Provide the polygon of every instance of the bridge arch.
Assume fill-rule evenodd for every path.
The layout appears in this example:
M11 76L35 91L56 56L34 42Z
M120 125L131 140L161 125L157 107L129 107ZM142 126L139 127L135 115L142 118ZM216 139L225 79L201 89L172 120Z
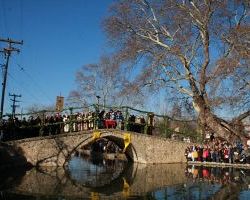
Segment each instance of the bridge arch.
M100 139L106 139L115 143L120 149L124 150L123 152L129 160L134 161L132 162L137 162L138 158L137 157L136 149L133 147L133 143L130 143L125 149L124 136L122 132L122 134L120 133L121 132L113 134L115 133L112 131L104 130L98 131L100 134L100 136L96 138L94 138L95 136L95 132L93 132L93 135L82 141L78 144L72 150L68 155L66 160L65 161L65 165L71 159L72 155L80 149L84 148L85 146L89 146L93 144L96 141Z
M115 143L120 149L123 149L125 154L128 159L134 162L136 162L138 160L136 150L133 145L133 142L132 142L128 145L129 146L125 148L124 140L124 136L123 138L119 137L118 137L115 135L112 134L108 136L104 136L101 138L106 138L111 141Z

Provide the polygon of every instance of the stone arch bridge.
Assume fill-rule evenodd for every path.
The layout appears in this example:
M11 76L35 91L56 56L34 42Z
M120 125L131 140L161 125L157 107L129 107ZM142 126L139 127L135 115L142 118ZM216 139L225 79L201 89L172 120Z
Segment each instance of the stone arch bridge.
M106 138L114 142L122 149L124 149L126 156L134 162L143 163L182 163L187 161L184 155L185 148L191 144L149 135L113 129L101 129L103 130L84 131L76 133L70 133L51 136L30 138L8 142L12 146L19 149L19 151L27 160L30 163L34 166L65 166L72 155L82 147L89 144L98 138Z

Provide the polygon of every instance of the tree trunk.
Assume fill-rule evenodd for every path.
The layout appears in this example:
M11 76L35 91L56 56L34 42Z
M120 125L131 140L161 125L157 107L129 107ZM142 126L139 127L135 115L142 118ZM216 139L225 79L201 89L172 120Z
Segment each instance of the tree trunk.
M201 96L194 98L193 106L198 113L198 120L203 130L208 130L214 132L217 136L221 137L230 142L232 142L238 139L243 140L241 141L245 143L247 139L243 134L236 131L233 126L224 120L212 113L211 109L207 105L205 102L204 98Z

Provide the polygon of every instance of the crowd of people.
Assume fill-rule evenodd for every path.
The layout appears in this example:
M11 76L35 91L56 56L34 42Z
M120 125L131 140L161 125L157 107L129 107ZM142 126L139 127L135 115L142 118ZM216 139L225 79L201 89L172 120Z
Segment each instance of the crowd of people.
M82 131L87 130L91 130L97 128L115 128L124 129L124 120L123 113L119 110L114 110L110 109L109 111L102 110L101 112L92 111L86 112L80 112L72 114L57 113L49 115L34 115L26 116L21 118L9 116L8 119L3 118L1 125L1 140L6 141L16 139L21 139L29 137L52 135L63 133Z
M61 133L74 132L86 130L90 130L96 128L105 128L105 119L111 119L115 121L115 129L118 124L120 128L123 121L123 117L121 111L115 111L111 110L108 112L103 111L99 113L93 112L88 112L76 113L71 115L58 113L51 115L47 115L43 117L40 115L25 117L21 119L17 117L13 118L11 116L7 119L3 120L1 125L1 129L3 132L3 140L19 139L28 137L32 137L42 135L53 135Z
M245 163L250 164L250 148L246 145L241 144L243 143L238 142L232 145L226 141L221 140L223 139L216 138L212 138L210 141L203 145L192 145L188 147L185 151L185 155L188 161L212 162L237 163Z
M110 110L79 112L71 114L64 113L44 114L40 114L32 115L21 117L15 117L9 116L7 120L6 118L3 119L0 127L2 131L1 140L6 141L17 139L21 139L26 138L40 136L54 135L62 133L75 132L96 129L111 128L123 130L125 129L125 125L128 131L132 131L140 133L144 133L144 129L147 123L144 116L136 116L132 114L128 116L127 124L125 124L125 119L122 111L110 109ZM153 133L149 126L148 131L147 129L148 134Z

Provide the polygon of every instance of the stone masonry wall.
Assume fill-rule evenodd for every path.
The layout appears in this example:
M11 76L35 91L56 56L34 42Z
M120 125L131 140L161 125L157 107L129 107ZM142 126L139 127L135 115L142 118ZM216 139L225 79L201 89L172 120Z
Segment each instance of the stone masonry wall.
M20 148L22 152L21 152L32 165L55 166L63 166L76 148L83 146L91 141L93 136L93 132L83 132L79 133L65 134L55 136L51 136L40 138L34 138L22 140L12 142L8 143ZM187 161L184 155L185 148L191 144L175 141L169 139L130 132L121 131L115 130L100 130L101 134L101 137L107 137L112 136L112 138L116 138L119 142L123 141L124 133L131 133L131 143L128 147L127 151L132 150L134 162L143 163L183 163Z

